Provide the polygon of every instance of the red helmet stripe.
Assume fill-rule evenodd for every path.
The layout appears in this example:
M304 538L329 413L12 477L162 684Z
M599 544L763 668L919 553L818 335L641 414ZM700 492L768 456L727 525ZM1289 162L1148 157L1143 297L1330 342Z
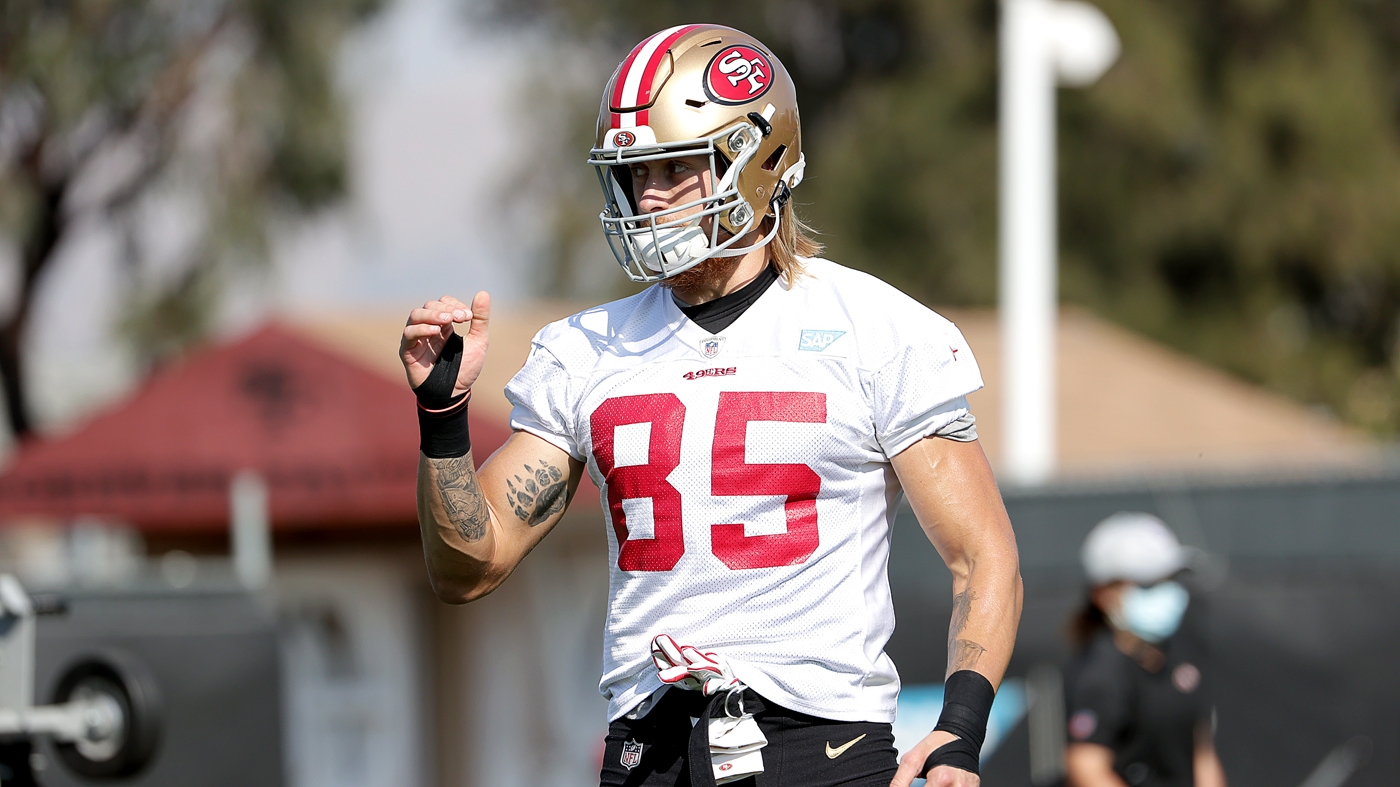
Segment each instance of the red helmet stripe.
M674 42L686 34L699 27L699 25L687 25L676 30L670 35L658 46L647 64L639 86L636 105L647 105L651 100L651 94L655 75L666 54ZM648 112L644 110L638 112L637 125L647 125L649 121Z
M615 82L610 100L610 108L622 107L624 87L633 62L651 38L644 40L634 47L618 69ZM615 111L612 115L612 128L619 127L620 116Z
M659 66L666 53L674 42L687 33L699 27L699 25L685 25L667 29L650 36L634 48L620 67L611 98L611 108L634 107L648 103L651 99L652 82ZM611 126L616 129L625 126L645 125L648 121L647 112L643 110L635 113L612 113ZM629 122L624 124L623 115L628 115Z

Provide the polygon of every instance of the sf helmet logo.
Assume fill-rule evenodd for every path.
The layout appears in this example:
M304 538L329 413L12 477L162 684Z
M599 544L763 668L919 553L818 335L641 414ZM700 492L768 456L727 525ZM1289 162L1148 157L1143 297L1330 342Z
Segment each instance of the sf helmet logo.
M767 55L754 48L743 45L733 45L722 50L713 57L705 71L705 89L710 98L720 104L740 104L752 101L764 94L772 84L773 69Z
M636 143L636 137L632 132L626 131L620 131L614 135L614 143L616 147L629 147Z

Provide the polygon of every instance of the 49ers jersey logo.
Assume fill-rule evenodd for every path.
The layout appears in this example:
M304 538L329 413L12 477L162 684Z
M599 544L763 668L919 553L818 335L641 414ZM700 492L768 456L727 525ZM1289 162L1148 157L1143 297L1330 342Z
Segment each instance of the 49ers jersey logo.
M713 57L705 72L704 85L707 95L717 103L729 105L743 104L759 98L772 86L773 68L767 55L754 48L743 45L733 45L722 50Z

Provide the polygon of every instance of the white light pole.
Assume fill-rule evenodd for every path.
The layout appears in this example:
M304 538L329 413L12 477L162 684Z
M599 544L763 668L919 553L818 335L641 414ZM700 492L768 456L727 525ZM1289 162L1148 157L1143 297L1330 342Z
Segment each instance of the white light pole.
M268 586L272 572L272 544L270 530L269 494L266 482L255 472L245 469L234 477L230 486L230 507L232 559L235 576L244 587L250 590L261 590Z
M1055 84L1086 86L1096 81L1116 59L1121 45L1111 24L1097 8L1076 0L1002 0L1000 47L1000 137L999 314L1003 361L1003 410L1005 425L1003 476L1014 484L1039 484L1053 475L1056 445L1055 424L1055 328L1057 308L1055 132Z

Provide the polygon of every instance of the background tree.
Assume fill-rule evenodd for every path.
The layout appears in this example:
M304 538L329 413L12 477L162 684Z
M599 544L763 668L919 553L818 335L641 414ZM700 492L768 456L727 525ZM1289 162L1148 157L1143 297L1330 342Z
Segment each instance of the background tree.
M1385 436L1400 430L1400 4L1373 0L1095 0L1113 20L1123 40L1123 57L1096 87L1060 93L1061 296L1113 320ZM776 0L766 3L692 0L516 0L497 9L506 22L545 24L607 64L586 78L593 92L631 45L651 31L682 22L716 20L747 30L770 44L798 80L809 176L797 196L836 260L872 271L932 304L992 306L995 298L997 0ZM590 198L584 206L560 208L571 228L598 210ZM590 133L591 93L574 120ZM569 201L593 196L582 187L561 191Z
M0 319L0 378L9 426L19 438L32 432L35 423L26 397L24 348L35 296L45 274L76 229L95 222L122 234L124 264L132 283L121 328L146 359L157 361L205 332L221 284L232 267L262 263L266 233L272 222L326 205L344 192L346 179L343 109L332 84L336 57L343 36L375 8L379 0L200 0L171 3L148 0L9 0L0 6L0 234L14 252L14 299Z

